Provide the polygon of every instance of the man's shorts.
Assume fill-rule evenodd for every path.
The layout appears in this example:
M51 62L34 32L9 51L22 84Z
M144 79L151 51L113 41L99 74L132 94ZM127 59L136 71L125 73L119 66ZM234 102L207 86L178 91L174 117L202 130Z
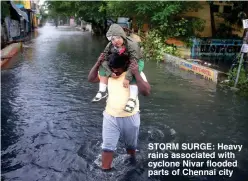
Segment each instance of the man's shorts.
M103 140L102 149L105 151L114 151L116 150L116 146L120 137L120 135L123 139L126 146L126 149L131 149L135 150L137 146L137 142L139 133L140 121L140 114L138 111L135 115L126 117L114 117L108 114L104 111L103 114L103 121L102 136Z

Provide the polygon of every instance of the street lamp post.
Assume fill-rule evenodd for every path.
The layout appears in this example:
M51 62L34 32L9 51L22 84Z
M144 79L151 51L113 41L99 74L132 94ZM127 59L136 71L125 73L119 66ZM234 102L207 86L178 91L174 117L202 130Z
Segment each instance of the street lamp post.
M238 70L237 75L234 86L234 88L236 88L238 81L241 68L243 62L244 54L247 53L248 53L248 43L247 45L248 39L248 30L247 32L248 24L248 19L244 19L243 22L244 33L243 38L243 44L241 48L241 58L240 58Z

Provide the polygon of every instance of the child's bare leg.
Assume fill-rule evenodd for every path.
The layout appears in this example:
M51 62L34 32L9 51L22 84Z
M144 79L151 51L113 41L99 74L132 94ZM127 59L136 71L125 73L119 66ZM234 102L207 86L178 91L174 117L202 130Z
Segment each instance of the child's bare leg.
M100 83L102 83L106 85L108 84L108 77L104 76L100 76Z
M104 98L107 97L108 93L107 95L107 87L108 81L108 77L104 76L100 76L100 80L98 93L96 95L92 101L92 102L96 102L99 101Z
M129 98L136 100L136 99L138 95L138 88L136 84L133 84L129 86L130 88L130 97Z

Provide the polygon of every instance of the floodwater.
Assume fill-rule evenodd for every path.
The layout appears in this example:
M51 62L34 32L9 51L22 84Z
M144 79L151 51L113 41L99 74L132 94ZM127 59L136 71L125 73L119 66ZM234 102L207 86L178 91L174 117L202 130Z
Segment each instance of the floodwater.
M213 83L169 65L152 62L146 62L144 71L152 87L152 94L148 97L140 97L141 103L141 123L137 159L137 165L131 165L125 162L126 157L122 141L118 146L113 164L116 170L104 174L99 167L101 150L102 111L104 110L105 102L93 104L90 102L97 91L99 85L87 83L87 76L90 69L107 43L104 37L94 37L88 32L82 32L66 27L46 26L38 30L37 35L30 43L24 46L23 52L19 53L12 61L16 62L1 71L1 150L2 180L9 181L108 181L144 181L148 180L185 181L239 181L248 179L248 100L237 96L232 93L217 86ZM241 152L233 151L236 158L227 160L238 160L238 166L233 168L234 172L231 178L224 176L188 176L184 175L176 176L147 177L148 168L147 163L152 160L147 158L149 152L147 143L184 143L182 142L197 143L208 143L243 144Z

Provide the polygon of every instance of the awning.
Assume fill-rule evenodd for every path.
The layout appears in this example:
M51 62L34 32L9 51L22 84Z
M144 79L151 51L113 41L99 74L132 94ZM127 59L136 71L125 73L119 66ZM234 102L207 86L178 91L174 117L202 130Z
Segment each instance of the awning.
M29 21L28 16L25 12L21 10L11 1L10 2L12 6L20 16L22 16L28 23Z
M17 8L22 9L20 8L24 8L24 5L20 4L15 4Z

